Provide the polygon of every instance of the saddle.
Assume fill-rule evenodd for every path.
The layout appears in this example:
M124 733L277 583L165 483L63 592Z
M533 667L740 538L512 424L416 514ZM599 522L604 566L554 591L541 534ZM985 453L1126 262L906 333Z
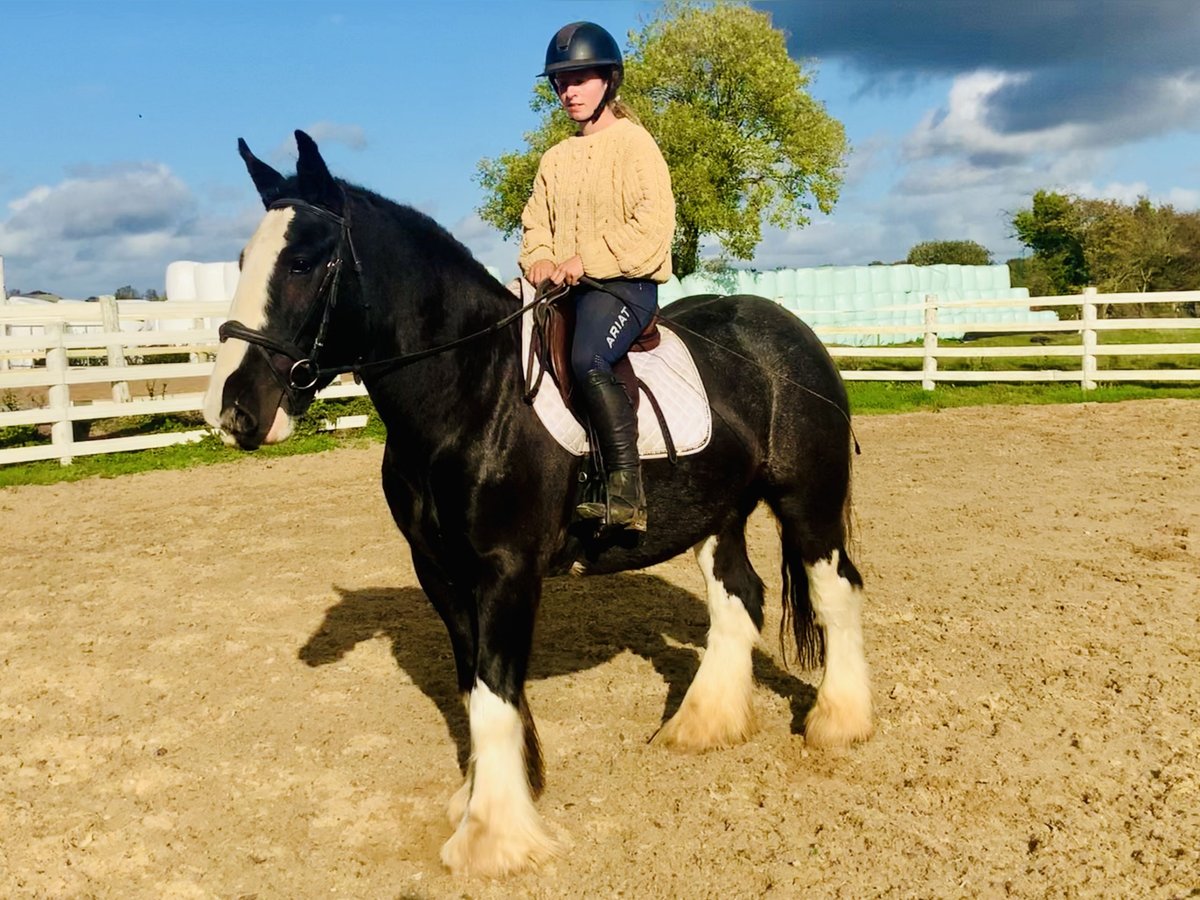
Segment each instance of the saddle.
M665 458L673 462L676 457L700 452L707 446L712 433L712 414L704 386L687 346L665 321L639 339L638 351L625 357L632 372L626 371L621 381L630 397L645 393L647 402L639 405L639 452L643 459ZM515 279L506 286L526 307L521 326L521 351L524 401L530 405L555 442L574 456L585 456L593 447L584 410L573 410L564 398L572 395L569 359L572 304L561 302L564 291L546 296L552 307L542 302L535 287L522 279ZM543 375L549 369L556 371L552 378L559 390L540 390Z
M539 287L535 298L538 302L533 311L533 329L526 372L527 402L531 402L540 387L542 375L548 372L559 391L565 406L579 422L586 427L586 412L574 404L575 386L571 362L571 350L575 321L574 305L564 301L571 287L545 282ZM646 392L665 431L666 426L656 401L644 383L639 380L628 357L624 355L613 367L613 372L624 388L636 414L639 408L641 392ZM662 340L658 325L659 317L656 313L630 348L630 353L654 350ZM534 376L535 358L541 369Z

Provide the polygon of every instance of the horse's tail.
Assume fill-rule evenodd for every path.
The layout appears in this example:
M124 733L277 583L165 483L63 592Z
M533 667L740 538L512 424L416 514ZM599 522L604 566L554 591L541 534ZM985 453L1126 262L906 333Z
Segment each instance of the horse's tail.
M835 550L838 555L838 572L861 588L861 577L851 560L846 548L851 542L852 524L851 469L852 457L847 454L843 496L826 495L808 507L799 515L794 498L777 498L768 502L780 523L782 547L782 614L780 635L781 647L786 660L789 631L795 643L797 663L804 668L813 669L823 667L825 658L824 630L816 621L805 562L829 558Z
M788 633L790 629L795 642L797 663L804 669L815 669L824 666L824 637L822 629L816 623L810 595L808 577L797 549L789 549L785 544L782 563L783 607L780 634L781 648L785 661L787 657Z

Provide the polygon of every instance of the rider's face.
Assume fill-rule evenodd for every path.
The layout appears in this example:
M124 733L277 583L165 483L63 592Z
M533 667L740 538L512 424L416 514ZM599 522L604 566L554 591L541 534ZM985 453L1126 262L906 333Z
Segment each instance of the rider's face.
M559 99L568 115L576 122L585 122L591 119L604 97L607 86L606 73L596 69L584 69L558 73L554 78L554 83Z

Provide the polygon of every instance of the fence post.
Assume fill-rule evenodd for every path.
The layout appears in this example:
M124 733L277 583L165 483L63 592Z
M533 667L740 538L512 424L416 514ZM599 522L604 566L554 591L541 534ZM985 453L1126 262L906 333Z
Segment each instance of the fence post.
M1083 326L1082 341L1081 384L1082 390L1094 390L1097 386L1097 359L1096 355L1097 337L1095 326L1097 319L1097 307L1095 299L1098 293L1095 287L1084 288L1081 315Z
M65 322L45 323L45 333L47 340L46 365L48 373L55 377L48 390L48 408L56 413L56 417L51 426L51 441L53 446L59 450L60 465L70 465L72 461L73 427L70 418L70 389L67 383L68 357L64 342Z
M935 388L937 369L937 361L936 354L938 347L937 320L937 295L926 293L924 311L924 353L922 373L922 386L924 390L932 392Z
M8 300L7 291L4 274L4 261L2 256L0 256L0 305L8 305ZM5 371L10 369L10 363L6 354L5 356L0 357L0 371ZM9 326L6 321L0 327L0 338L9 337Z
M120 329L118 305L114 295L102 295L99 299L101 309L103 330L108 333L117 333ZM107 362L110 367L125 367L126 361L123 346L111 339L107 346ZM123 381L111 383L113 400L117 402L129 402L131 398L128 382Z
M210 357L208 353L203 354L204 359L201 358L202 354L194 350L189 353L189 362L194 363L205 361ZM192 329L201 330L206 327L206 320L201 317L192 319Z

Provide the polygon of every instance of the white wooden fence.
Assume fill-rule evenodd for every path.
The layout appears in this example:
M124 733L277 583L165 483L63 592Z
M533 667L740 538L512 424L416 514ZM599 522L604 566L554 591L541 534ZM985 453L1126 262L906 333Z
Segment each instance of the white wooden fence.
M1013 299L941 301L934 295L926 296L922 347L836 347L840 334L877 334L884 345L888 335L910 335L914 327L910 325L861 325L815 328L835 359L921 359L921 371L841 369L844 380L921 381L925 390L933 390L938 382L1078 382L1085 391L1095 389L1098 382L1200 382L1200 367L1184 369L1123 369L1115 366L1100 370L1097 362L1100 357L1175 355L1185 356L1200 355L1200 317L1098 318L1098 307L1113 305L1146 304L1200 304L1200 291L1144 293L1099 294L1091 287L1081 295L1028 298L1030 308L1074 307L1080 310L1078 318L1055 321L969 322L955 315L954 332L1006 333L1059 332L1080 334L1079 345L1028 347L941 346L938 341L939 313L951 310L1013 307ZM1046 366L1036 370L938 370L938 359L956 359L1045 358ZM1098 334L1139 329L1192 332L1193 342L1146 344L1100 342ZM1057 359L1072 361L1068 368L1050 367L1049 362Z
M56 459L67 465L76 456L161 447L198 440L209 433L208 428L79 441L74 440L75 423L134 416L202 411L203 390L199 385L210 376L219 340L216 327L228 316L227 301L164 302L116 301L109 297L97 303L46 304L34 306L0 304L0 428L21 425L50 425L51 444L0 449L0 464ZM318 395L325 399L366 395L365 387L351 382L336 381ZM96 394L95 385L104 385L112 399L73 399L71 392ZM365 424L364 417L344 417L330 427L355 427ZM30 406L19 399L32 393L46 395L46 404ZM188 354L189 362L153 362L155 356ZM130 392L130 382L141 383L143 397ZM191 390L178 390L179 383L190 381ZM155 326L168 323L176 327L158 331ZM185 320L191 323L190 329L177 327Z
M23 425L50 426L50 444L0 450L0 465L55 458L67 465L76 456L165 446L200 439L206 429L76 441L73 423L132 416L200 411L203 393L196 382L209 376L218 343L217 326L228 313L227 302L165 302L113 301L109 297L102 303L25 306L0 303L0 428ZM995 347L947 346L938 344L939 315L953 309L1014 305L1012 299L941 302L931 294L922 306L924 339L921 347L840 347L847 335L872 334L884 345L893 335L913 333L913 325L881 325L823 326L815 329L836 359L920 359L922 368L880 370L842 369L846 380L920 381L927 391L947 382L1077 382L1087 391L1100 382L1200 382L1200 368L1140 369L1098 368L1100 357L1171 355L1200 356L1200 318L1100 319L1096 312L1099 305L1141 303L1200 304L1200 291L1146 294L1097 294L1091 289L1081 296L1029 298L1033 307L1078 307L1079 319L965 323L957 313L953 325L955 332L1067 332L1081 335L1080 343L1067 346ZM1194 342L1147 344L1106 343L1099 338L1105 332L1129 329L1194 330ZM1035 370L938 370L939 360L967 358L984 361L1003 357L1044 358L1046 367ZM320 393L325 398L362 396L366 390L351 381L339 381ZM167 320L192 322L191 328L151 330ZM85 385L93 396L99 384L112 399L80 399ZM153 362L154 356L188 354L189 362ZM20 401L31 395L45 395L44 406ZM349 427L363 424L360 416L334 424ZM192 390L172 390L172 385L191 379ZM130 382L142 384L141 396L130 390Z

